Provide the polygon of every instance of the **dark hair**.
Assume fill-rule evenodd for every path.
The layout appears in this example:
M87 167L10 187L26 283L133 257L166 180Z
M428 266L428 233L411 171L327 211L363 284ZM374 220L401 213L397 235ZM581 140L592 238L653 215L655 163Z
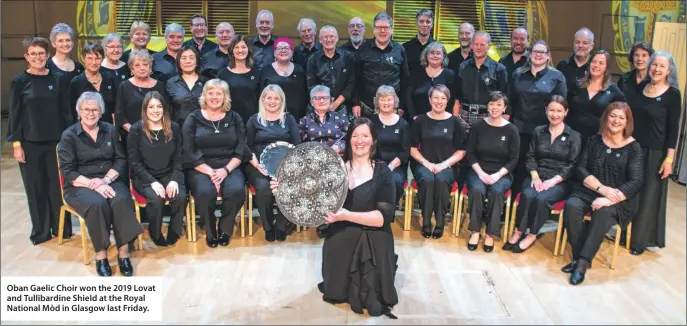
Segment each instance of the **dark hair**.
M200 14L194 14L193 16L192 14L191 21L191 26L193 23L192 21L197 18L201 18L205 21L206 25L207 28L207 19L204 15Z
M173 135L171 127L171 122L169 112L169 108L162 95L157 91L150 91L146 93L146 94L142 102L141 117L142 125L142 129L144 133L151 142L151 131L148 124L147 107L152 99L158 100L161 104L163 108L163 118L162 116L163 133L165 136L165 141L167 142L171 140Z
M81 52L82 57L84 57L88 54L99 54L101 58L104 58L104 50L102 46L99 42L90 42L86 44L85 44Z
M373 142L370 151L370 156L369 158L371 162L377 160L378 154L376 150L377 146L377 135L374 126L373 122L369 119L364 117L359 117L354 120L349 126L346 136L346 147L343 158L346 163L351 160L353 156L352 151L351 139L354 132L357 128L363 125L367 125L369 127Z
M626 125L623 131L623 137L628 138L632 135L634 128L634 124L632 112L629 105L625 102L616 101L608 105L606 109L603 113L600 120L600 134L603 136L608 130L608 118L610 114L613 110L621 110L625 112L626 118Z
M182 54L186 51L191 51L195 54L196 58L196 66L194 70L196 74L200 75L201 65L201 60L200 55L196 49L191 45L183 45L179 51L177 53L175 61L176 61L176 65L179 75L182 75L181 62L181 58Z
M552 95L552 96L550 100L547 104L546 106L548 107L548 105L554 102L559 104L564 107L564 108L567 112L568 108L568 103L565 97L560 95L556 95Z
M229 45L228 50L229 48L229 61L228 63L229 67L234 68L235 66L235 59L233 54L233 50L236 46L236 45L242 41L245 42L248 49L248 52L246 60L246 67L252 68L254 61L253 56L254 52L252 44L246 36L242 34L236 34Z
M606 69L602 81L602 85L603 89L607 88L610 84L611 73L609 65L610 63L610 54L605 50L601 49L591 53L589 61L590 63L587 67L585 79L580 87L584 88L588 88L591 83L592 75L591 77L591 62L595 56L599 55L603 55L606 60Z
M649 54L649 56L653 55L654 51L654 50L649 42L645 41L638 41L633 44L633 45L628 55L628 58L631 64L634 64L633 59L635 53L637 49L641 49L647 51Z
M49 52L49 43L46 39L39 37L31 37L33 38L28 38L23 41L24 52L28 54L28 48L31 47L36 46L41 47L45 50L47 55Z
M431 19L433 20L434 18L433 11L428 9L422 8L416 12L416 21L421 16L427 16Z
M494 91L489 94L489 96L490 98L488 102L495 102L499 100L503 100L504 106L508 109L509 103L507 96L502 92L500 91Z

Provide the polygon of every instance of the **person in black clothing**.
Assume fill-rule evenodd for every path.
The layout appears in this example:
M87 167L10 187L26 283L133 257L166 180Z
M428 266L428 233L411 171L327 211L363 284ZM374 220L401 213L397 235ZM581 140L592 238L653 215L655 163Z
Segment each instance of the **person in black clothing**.
M63 132L58 147L59 166L61 175L64 179L63 189L65 202L76 210L84 219L95 251L96 271L99 276L112 276L112 271L107 258L107 250L110 245L110 230L112 228L118 252L118 263L121 276L133 276L133 266L130 260L129 247L144 230L136 216L133 202L126 176L126 154L119 141L114 125L98 120L104 112L104 102L100 93L84 92L77 101L77 110L80 120Z
M293 57L293 62L301 66L304 70L307 69L307 62L310 56L321 50L322 46L317 41L317 31L315 22L310 18L301 18L297 26L297 27L301 40L300 44L294 49L292 45ZM275 50L275 57L277 57L277 53ZM275 42L275 48L277 45L275 40ZM282 39L288 39L287 37Z
M193 196L200 216L205 219L206 243L210 248L216 248L218 244L224 246L229 245L234 228L236 216L245 201L245 181L243 172L239 168L247 153L244 123L239 114L231 109L231 100L227 83L217 78L206 82L200 99L201 110L193 111L187 118L182 128L183 136L183 151L185 166L189 168L187 175L190 191ZM222 197L221 216L217 224L215 213L217 196Z
M519 204L515 218L516 229L510 239L504 243L503 249L515 253L522 253L533 245L541 228L548 219L554 206L558 202L567 198L569 194L574 170L582 145L580 134L564 123L564 119L568 112L567 102L563 96L554 94L546 109L549 124L540 126L534 130L526 157L526 167L531 175L523 181Z
M229 47L232 54L229 58L229 65L221 69L218 73L218 78L226 82L229 86L231 97L231 104L232 112L238 113L243 121L247 121L253 114L257 113L258 107L258 99L260 92L260 67L254 64L253 48L243 34L237 34L232 41Z
M516 69L522 67L527 61L529 55L528 50L528 41L529 35L527 29L520 27L514 29L511 35L511 51L504 57L498 61L505 66L508 74L508 84L511 84L513 80L513 75Z
M647 78L648 66L648 62L654 51L650 43L646 41L637 41L632 47L629 53L628 57L633 69L622 74L618 80L617 85L620 90L624 93L626 98L630 98L630 94L633 94L637 92L642 81L643 81Z
M273 209L275 199L271 191L269 183L271 178L260 162L260 156L266 147L278 141L286 142L295 145L299 145L301 141L299 127L295 117L286 111L284 91L277 85L272 85L265 86L260 97L259 112L251 117L246 124L246 130L247 146L250 152L250 164L245 166L246 177L249 184L255 188L255 205L263 219L263 227L265 231L265 238L267 242L285 241L287 236L287 219L278 211L275 217Z
M460 25L459 30L459 39L460 47L454 50L448 54L449 62L449 69L453 70L456 75L459 73L460 67L463 62L468 60L472 58L473 54L471 49L471 45L473 37L475 33L475 29L473 25L467 22L465 22Z
M258 34L245 43L252 45L251 56L253 60L255 68L259 71L274 61L274 41L277 37L272 34L273 26L274 28L274 21L273 14L268 10L263 9L256 15L256 27ZM230 47L231 50L234 47Z
M477 249L482 223L486 224L486 233L483 248L485 252L492 252L494 244L494 237L499 237L500 225L500 219L506 199L505 193L511 186L513 172L517 163L519 154L520 140L517 128L503 117L508 105L508 99L503 93L496 91L491 94L491 101L489 101L489 117L474 124L470 131L467 148L467 161L472 168L468 173L466 179L468 190L470 223L468 229L472 233L468 243L468 249L472 251ZM489 200L484 211L484 199Z
M348 29L349 41L340 46L339 48L345 51L350 53L355 54L363 43L365 39L364 39L366 28L365 22L361 18L357 17L354 17L349 20L348 25Z
M589 65L590 55L594 47L594 35L592 31L586 27L583 27L575 33L573 55L560 61L556 67L565 77L567 89L569 93L577 87L580 87L585 79L585 75Z
M446 111L451 94L448 88L443 85L438 85L430 89L429 94L432 110L423 115L418 116L411 126L411 143L410 154L414 160L410 163L414 178L417 180L419 200L423 218L422 235L426 238L432 237L438 239L443 235L445 214L450 204L450 192L454 179L452 167L465 156L464 143L465 132L464 128L458 119ZM431 220L433 212L436 218L435 227L432 231Z
M299 119L304 116L308 103L308 91L306 85L306 75L304 67L291 61L293 53L293 42L287 38L279 38L275 40L275 61L269 65L265 66L260 73L260 88L263 89L270 84L278 85L286 93L290 95L285 98L286 111L295 117Z
M184 45L179 51L176 60L176 65L179 75L172 77L166 84L166 89L171 101L168 114L172 120L176 122L181 127L189 114L195 110L200 109L199 97L202 95L203 85L207 80L204 76L200 76L200 60L198 52L192 46Z
M643 253L646 247L665 247L666 217L668 194L668 178L673 172L673 164L675 157L675 151L680 131L681 103L682 103L678 80L678 71L672 55L663 51L657 51L650 58L648 66L648 74L649 80L641 84L636 93L631 93L628 101L635 119L643 123L636 124L633 135L641 147L643 157L644 177L644 183L639 196L639 210L633 220L631 243L631 254L638 255Z
M431 35L433 27L433 13L431 10L422 8L417 11L416 16L416 24L418 32L417 32L416 36L403 44L408 60L408 67L412 77L414 70L422 70L423 66L421 64L421 54L426 47L434 41ZM446 61L448 64L448 59Z
M60 78L66 89L73 78L79 75L85 70L81 63L70 58L70 54L75 45L73 29L69 25L62 23L57 23L52 29L50 35L50 41L52 46L56 51L54 56L50 57L47 61L47 68L54 74Z
M55 149L61 134L72 120L71 111L67 104L67 85L60 84L61 80L46 67L49 48L48 40L36 37L27 39L23 43L28 69L14 77L10 85L10 104L7 131L7 140L13 144L13 154L18 163L25 189L32 226L30 239L34 245L45 242L58 234L58 220L62 201L60 192ZM72 234L71 219L65 219L64 237L70 238Z
M404 111L409 110L412 103L408 103L403 95L408 88L409 82L409 75L407 58L403 46L391 39L392 31L392 18L387 14L382 12L376 15L374 21L374 39L366 41L355 54L356 70L356 94L357 98L351 111L355 117L363 116L368 117L374 114L374 95L381 84L393 86L401 100L399 114L404 117Z
M564 224L572 250L572 262L561 269L566 273L571 273L569 281L573 286L584 282L586 272L599 249L608 231L616 224L626 225L638 210L638 193L643 185L643 173L642 150L637 141L631 137L633 128L633 119L630 107L625 102L613 102L602 115L600 133L591 137L581 155L576 171L579 181L573 185L573 192L564 205ZM584 217L587 213L591 215L591 222L586 222Z
M121 36L114 32L113 32L106 35L101 41L101 45L104 49L105 55L102 61L103 75L107 75L115 80L115 89L117 89L120 83L132 76L127 62L120 60L122 57L122 43Z
M128 63L129 61L129 57L133 51L140 51L142 50L148 52L151 56L157 52L146 48L150 41L151 30L148 24L140 20L134 20L130 28L129 35L132 44L132 48L126 51L122 54L121 61Z
M399 100L392 86L383 85L377 91L375 98L375 108L377 113L371 117L377 137L377 142L375 148L378 153L381 160L386 163L392 173L393 180L396 188L396 198L395 203L398 203L404 192L404 185L407 181L407 174L410 149L410 124L395 112L399 104Z
M428 93L429 89L437 85L444 85L451 91L453 96L449 99L448 108L454 108L457 104L455 96L458 86L455 75L452 70L447 68L449 60L448 60L444 46L439 42L433 42L425 47L420 56L420 64L422 69L411 70L410 87L411 92L405 94L409 97L407 101L412 102L412 111L408 109L406 119L411 122L418 116L423 115L432 110Z
M182 232L182 220L185 214L186 194L183 168L182 147L183 141L180 127L177 123L171 120L162 95L155 91L150 91L144 98L142 108L142 120L133 124L128 135L128 156L132 172L132 185L137 193L145 197L147 204L145 208L149 222L148 229L152 240L158 246L174 245ZM171 216L166 239L161 232L164 202L169 201L171 209Z
M391 225L394 221L395 207L395 191L391 173L384 162L375 161L375 144L377 140L372 122L366 118L357 118L347 133L345 161L350 177L346 199L342 209L327 214L325 218L326 232L322 252L322 282L318 284L318 288L323 295L323 301L331 303L348 303L355 313L362 314L365 308L370 316L385 316L396 319L390 310L398 301L398 295L394 284L396 274L398 257L395 253L393 235ZM279 191L278 179L271 182L272 191Z
M218 44L211 41L206 38L208 29L207 21L206 17L200 14L194 14L191 18L190 25L192 34L192 38L186 41L183 45L192 47L198 52L200 57L201 57L205 54L214 50L217 48Z
M76 106L76 102L82 93L88 91L96 92L100 93L105 102L105 112L101 118L101 120L109 123L113 123L117 88L117 82L113 76L107 73L106 69L101 66L104 55L104 49L97 43L88 43L82 48L81 55L85 64L85 69L83 73L73 78L69 86L69 107L72 111ZM77 122L75 118L73 122Z
M576 87L568 91L568 97L570 101L570 114L567 118L567 122L572 128L580 133L582 137L583 143L591 136L599 132L600 126L600 117L611 102L625 101L625 96L616 85L610 82L611 74L608 65L610 58L609 52L603 50L599 50L591 56L585 78L580 87Z
M176 23L171 23L165 29L165 35L166 48L159 52L153 54L153 67L152 65L153 76L155 79L166 83L171 78L179 74L176 63L176 59L178 52L182 46L185 33L184 27Z
M218 71L227 66L229 61L229 47L234 36L234 29L232 25L226 22L222 22L217 25L216 30L216 38L218 42L218 45L210 51L204 54L201 59L202 75L209 79L217 78Z

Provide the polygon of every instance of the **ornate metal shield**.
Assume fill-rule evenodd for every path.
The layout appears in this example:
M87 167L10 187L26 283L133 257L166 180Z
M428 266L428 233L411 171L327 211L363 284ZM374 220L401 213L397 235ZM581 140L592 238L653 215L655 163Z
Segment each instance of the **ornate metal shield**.
M276 177L276 173L279 165L288 152L289 152L296 147L294 145L283 141L278 141L267 146L262 152L259 159L260 164L267 172L270 177Z
M286 154L277 170L277 178L279 182L279 186L275 192L275 199L281 211L287 219L298 225L308 227L315 227L324 223L327 212L336 212L343 206L348 190L348 174L342 159L331 147L315 142L307 142L299 145Z

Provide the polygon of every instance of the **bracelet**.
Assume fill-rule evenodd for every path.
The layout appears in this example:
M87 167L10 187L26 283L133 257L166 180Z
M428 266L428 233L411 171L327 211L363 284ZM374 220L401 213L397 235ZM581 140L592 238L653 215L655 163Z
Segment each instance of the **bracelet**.
M669 157L667 157L664 159L664 163L665 162L672 164L674 161L674 159Z
M103 177L103 181L104 179L108 185L112 183L112 179L108 176Z
M228 174L232 173L231 172L225 165L223 168L227 173Z
M599 191L602 186L601 184L598 186L597 187L595 190L595 192L599 192Z
M531 171L531 177L534 179L538 179L540 178L537 171Z
M21 143L20 141L16 141L12 143L13 147L13 148L20 147L21 147Z

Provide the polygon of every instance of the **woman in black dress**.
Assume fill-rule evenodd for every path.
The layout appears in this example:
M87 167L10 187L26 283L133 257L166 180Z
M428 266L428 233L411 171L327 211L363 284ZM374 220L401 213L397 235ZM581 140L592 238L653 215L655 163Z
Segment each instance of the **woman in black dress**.
M60 78L63 84L68 85L72 79L80 74L84 71L83 65L77 61L72 60L70 56L75 44L73 29L69 25L62 23L57 23L52 29L50 33L50 41L52 46L56 51L54 55L47 60L47 68L53 73Z
M293 55L293 42L287 38L277 38L274 43L274 54L276 61L264 67L261 72L261 88L274 84L279 86L288 96L286 99L286 108L287 112L294 116L297 120L305 116L308 103L308 90L306 84L306 79L305 68L290 61Z
M467 153L467 161L472 168L465 177L468 188L470 223L468 229L472 233L468 243L468 249L472 251L477 249L482 223L486 224L486 233L483 248L485 252L492 252L494 245L494 237L498 237L500 233L500 219L506 199L506 193L511 186L513 180L512 176L519 157L520 141L518 129L503 117L508 107L508 99L501 91L495 91L490 94L491 99L488 103L489 117L472 125L468 138ZM484 199L489 200L484 211Z
M234 230L236 216L245 201L245 177L239 166L246 160L246 135L243 121L239 115L231 109L232 102L227 83L219 79L212 79L205 84L200 100L201 109L191 112L182 127L183 137L183 152L185 165L189 168L187 176L191 193L195 198L198 215L205 219L206 242L209 247L214 248L218 245L228 246ZM222 196L221 215L218 224L215 215L215 210L218 196Z
M423 218L422 235L426 238L432 237L436 239L442 237L444 229L445 215L450 205L450 191L455 178L451 168L465 156L464 143L465 130L457 117L446 111L451 95L449 89L443 85L438 85L431 88L428 93L432 109L425 114L417 116L411 127L411 143L410 154L413 159L410 164L415 179L418 185L418 196ZM436 219L435 227L432 231L431 220L433 213Z
M646 41L637 41L632 47L629 53L628 58L633 68L633 69L621 75L617 83L618 88L624 93L626 98L629 98L631 94L634 94L641 91L638 86L647 78L648 68L648 62L654 51L650 43Z
M118 264L122 276L133 276L133 268L129 256L129 245L144 231L136 217L134 205L125 173L127 164L125 152L118 140L117 131L113 125L99 120L104 111L104 102L100 93L84 92L77 101L77 111L79 115L79 121L64 131L60 140L58 152L61 174L64 178L64 200L84 218L95 251L96 269L98 276L112 276L112 271L107 258L107 250L110 245L110 231L112 228L118 251Z
M625 96L619 88L610 81L611 74L608 65L610 61L610 56L608 52L604 50L600 50L591 55L590 63L587 69L586 76L580 87L576 87L569 91L568 98L570 102L570 111L566 120L572 129L578 131L581 135L584 144L589 137L599 132L600 127L599 122L601 116L610 103L625 100Z
M389 309L398 303L398 295L394 285L397 266L397 256L394 249L394 240L391 228L395 213L395 189L391 173L385 163L374 159L377 140L372 122L365 118L357 118L353 123L347 134L345 160L349 175L348 193L342 209L334 213L328 213L325 222L328 227L325 232L322 259L322 270L323 282L318 284L318 288L323 294L323 300L332 303L349 303L353 311L361 315L365 308L371 316L386 315L391 318L396 318ZM272 180L271 188L277 190L279 180Z
M101 46L104 48L105 56L102 62L102 66L104 69L104 73L115 79L117 88L121 82L130 78L131 76L131 72L127 63L121 60L123 56L122 55L123 48L122 43L121 36L114 32L106 35L101 42Z
M643 166L642 151L638 142L631 136L634 126L632 113L629 106L623 102L615 102L610 104L602 116L600 133L590 137L581 155L577 168L578 182L573 185L573 192L564 207L564 224L572 250L572 262L562 268L563 273L571 273L569 282L574 286L584 281L586 272L599 249L607 232L616 224L626 225L630 221L637 211L639 201L636 195L641 189L643 181ZM591 220L588 224L583 217L587 214L591 214Z
M530 174L523 183L520 195L520 200L515 219L516 227L512 236L503 246L503 250L510 250L514 253L522 253L533 245L541 228L548 219L554 205L558 202L567 198L570 192L571 180L582 145L582 141L579 133L563 123L564 119L568 112L567 102L563 96L554 95L545 110L550 124L536 127L530 142L526 160L526 167ZM525 237L525 232L529 230Z
M666 208L668 196L668 178L673 172L673 164L679 133L682 100L679 88L677 67L671 54L663 51L656 51L649 60L649 81L642 83L637 93L630 95L628 102L636 120L641 122L636 125L633 135L641 147L644 160L644 183L639 198L639 210L633 221L631 237L631 254L638 255L643 253L646 247L665 247L666 215Z
M13 156L18 162L27 198L32 227L30 239L34 245L45 242L58 235L58 221L62 200L60 192L55 147L59 141L62 133L72 121L71 109L67 105L67 85L61 84L61 80L46 67L46 63L49 47L47 40L36 37L24 40L24 56L29 68L15 77L10 84L10 105L6 139L13 144ZM71 219L65 219L64 237L68 238L72 236Z
M113 76L107 73L105 68L101 66L104 54L103 48L97 43L87 43L83 48L81 53L85 66L84 72L72 79L69 88L69 105L70 109L76 108L76 102L82 93L88 91L100 93L105 102L105 112L101 118L101 121L113 123L117 87L117 83Z
M257 67L254 67L253 50L252 44L248 38L241 34L237 34L232 41L229 48L231 54L229 57L229 66L218 71L218 78L226 82L229 86L232 102L232 111L238 113L245 123L253 114L257 113L258 107L258 100L260 93L260 73Z
M204 84L207 80L206 77L200 75L201 66L200 65L200 57L194 46L190 45L183 45L176 56L176 63L179 74L169 79L166 83L166 88L171 100L171 110L170 117L181 127L190 113L200 108L199 98L202 94Z
M251 117L247 122L246 129L247 146L250 151L250 164L245 166L246 177L248 181L255 189L255 203L260 215L263 219L263 227L265 231L265 239L269 242L286 240L287 232L286 233L287 220L279 211L276 217L273 212L274 198L269 185L270 177L260 163L260 156L266 147L278 141L286 142L295 145L300 144L301 140L299 127L294 116L286 112L285 97L283 90L277 85L267 85L263 90L260 97L259 112Z
M406 93L411 97L407 100L413 102L412 109L407 111L406 119L411 122L419 115L423 115L432 110L432 106L428 96L428 91L433 87L437 85L445 85L451 92L453 96L449 100L447 106L450 112L456 111L456 94L457 87L455 74L452 70L447 68L449 61L444 46L439 42L432 42L422 50L420 57L420 63L423 69L417 69L411 70L411 80L410 92Z
M128 135L128 156L132 171L132 184L137 193L145 197L147 204L145 208L149 224L148 229L152 240L158 246L166 246L175 244L182 231L182 220L185 213L186 195L184 176L182 165L182 147L183 143L181 129L177 123L171 120L162 95L155 91L151 91L145 95L142 107L142 120L133 124ZM168 199L171 209L171 216L166 239L161 232L164 204Z
M410 150L410 124L396 113L399 103L399 99L393 87L386 85L378 87L375 97L375 109L377 113L371 117L377 137L377 146L376 150L379 154L380 159L385 162L391 171L394 183L396 187L396 202L397 204L404 193L403 185L407 182L407 173Z

